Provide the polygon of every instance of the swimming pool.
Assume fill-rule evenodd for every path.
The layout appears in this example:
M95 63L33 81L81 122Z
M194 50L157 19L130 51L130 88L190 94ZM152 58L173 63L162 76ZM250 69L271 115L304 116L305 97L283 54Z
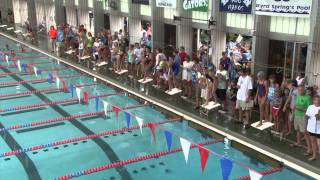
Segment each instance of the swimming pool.
M22 68L21 72L12 65L12 60L0 59L0 126L1 130L0 147L0 179L50 179L76 176L80 179L175 179L222 179L220 159L222 155L232 161L232 169L229 179L237 179L249 175L248 168L254 171L262 171L272 169L270 165L238 150L218 139L209 136L205 133L194 128L188 123L171 114L166 114L155 109L152 104L142 101L127 93L101 82L95 82L94 78L90 77L45 56L37 52L17 53ZM209 148L210 152L204 172L202 174L200 157L198 147L191 148L188 158L188 163L185 162L184 154L180 149L180 137L195 143L208 143L202 147ZM281 172L277 172L263 177L262 179L280 179L284 178L301 179L312 179L285 167ZM17 44L1 36L0 41L0 50L7 44L13 49L18 50ZM85 91L89 93L88 104L78 103L77 89L81 89L81 98ZM156 144L150 127L139 127L137 119L143 119L143 124L156 123L155 134ZM172 145L170 154L166 154L168 147L168 136L171 136ZM109 112L105 115L103 101L109 103ZM24 66L28 72L37 69L37 74L24 73ZM117 116L114 111L119 107L123 108ZM31 70L23 64L33 64ZM59 77L60 82L58 87L55 77ZM126 129L129 121L132 129ZM54 82L49 83L51 74ZM128 122L126 114L131 114ZM63 86L62 82L66 82L68 86Z

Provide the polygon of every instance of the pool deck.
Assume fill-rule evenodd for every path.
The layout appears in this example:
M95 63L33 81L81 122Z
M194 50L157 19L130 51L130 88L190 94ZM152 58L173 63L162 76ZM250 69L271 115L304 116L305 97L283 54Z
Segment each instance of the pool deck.
M29 44L29 47L40 50L46 54L54 58L58 58L70 65L89 74L109 83L119 88L127 90L132 94L148 101L160 107L170 111L208 129L228 137L232 140L244 145L270 157L283 162L288 166L296 169L312 176L317 179L320 179L320 159L310 162L307 159L303 154L305 149L299 148L293 149L290 145L295 138L292 134L288 139L281 141L279 137L275 136L271 136L267 133L261 133L257 130L253 128L247 129L243 129L242 125L234 123L233 119L229 113L224 114L216 112L211 114L207 117L200 116L199 111L193 110L193 105L190 101L180 98L180 95L174 96L169 96L163 91L156 89L151 86L148 86L148 93L140 91L137 80L132 80L125 75L120 76L107 70L103 72L98 73L80 65L66 58L60 58L49 52L49 45L48 38L43 35L38 37L38 41L36 45L29 42L23 41ZM11 39L16 39L13 33L4 32L2 31L0 35L9 35ZM255 111L253 117L257 120L258 115Z

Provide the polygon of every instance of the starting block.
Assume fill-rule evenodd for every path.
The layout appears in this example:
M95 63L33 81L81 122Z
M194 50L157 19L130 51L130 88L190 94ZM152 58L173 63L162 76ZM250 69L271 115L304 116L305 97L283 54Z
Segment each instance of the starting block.
M104 66L109 64L106 62L102 62L96 65L99 67Z
M221 106L222 105L213 101L211 101L206 105L201 105L200 114L203 115L208 116L210 112L211 111Z
M26 33L21 35L25 38L29 36L29 33Z
M146 78L145 80L143 79L138 80L139 83L145 84L153 81L153 79L151 78Z
M83 56L79 58L82 60L86 60L92 58L89 56Z
M182 90L177 88L174 88L169 91L165 91L166 94L171 95L171 96L182 92Z
M70 54L77 52L73 50L69 50L65 52L67 54L72 55Z
M6 29L9 30L7 31L14 30L14 27L10 27Z
M259 126L257 125L261 122L259 121L258 121L254 123L251 124L251 127L253 127L261 131L263 131L270 128L274 126L274 123L273 123L266 121L263 120L262 123L263 124Z
M17 34L22 34L22 31L20 30L15 30L14 33Z
M114 72L118 74L121 75L128 72L128 70L123 70L119 71Z
M0 28L6 28L8 26L6 25L0 25Z

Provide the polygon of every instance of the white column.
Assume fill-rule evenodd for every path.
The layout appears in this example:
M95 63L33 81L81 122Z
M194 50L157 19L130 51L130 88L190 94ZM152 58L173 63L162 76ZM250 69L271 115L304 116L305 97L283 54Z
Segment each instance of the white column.
M78 11L78 16L80 25L84 25L87 30L88 28L88 31L91 31L91 27L93 30L93 24L92 24L90 29L89 14L88 0L79 0Z
M184 46L186 51L190 56L192 53L192 47L193 35L192 20L190 19L182 19L181 21L177 21L175 22L177 25L177 32L176 30L177 36L177 47ZM185 11L182 6L182 1L184 0L178 0L177 3L177 7L178 11L177 16L182 17L191 18L192 16L192 11Z
M14 15L14 22L17 23L22 23L21 18L21 14L20 16L21 12L20 13L21 9L20 6L20 1L18 0L13 0L12 3L13 3ZM7 14L2 13L2 18L5 19L6 15Z
M151 3L152 13L152 22L151 20L152 36L153 48L162 47L164 46L164 24L163 20L164 16L163 15L164 11L163 8L157 7L156 6L156 2L155 0L151 0L150 5Z
M313 0L313 5L312 14L310 18L310 23L311 25L309 38L308 43L307 61L306 66L306 77L307 75L309 85L318 85L320 88L320 10L320 4L319 0Z
M110 14L110 24L111 28L110 29L112 33L117 32L119 32L120 29L124 29L124 20L122 16L113 14Z
M142 37L141 32L141 27L140 10L140 6L139 4L135 4L130 1L129 4L129 34L130 38L129 40L131 44L133 44L140 41L141 37Z
M215 66L218 67L219 61L222 55L222 52L226 50L226 30L225 32L226 26L226 14L219 11L219 5L220 1L213 1L212 4L212 14L213 18L216 22L216 26L212 26L211 34L212 33L211 43L212 51L212 61Z
M67 23L72 26L76 26L77 25L76 16L77 16L76 11L75 1L73 0L67 0L65 1L66 11L66 15Z

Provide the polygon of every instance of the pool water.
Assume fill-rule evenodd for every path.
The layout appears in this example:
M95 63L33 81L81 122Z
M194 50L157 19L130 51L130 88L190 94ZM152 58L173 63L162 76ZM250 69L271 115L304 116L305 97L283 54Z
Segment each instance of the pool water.
M184 137L193 142L200 143L214 140L213 138L189 126L188 121L178 121L176 122L163 124L156 128L156 145L154 142L149 128L143 128L141 133L139 129L128 132L115 134L41 149L20 154L0 158L0 179L20 180L29 179L51 179L68 174L108 164L120 160L125 160L167 150L167 145L163 130L164 129L174 133L172 148L180 148L179 136ZM188 163L186 164L183 153L179 152L160 157L134 163L121 167L106 170L79 177L81 179L109 180L124 179L147 180L206 179L222 179L220 163L220 157L210 154L205 171L202 174L198 147L190 150ZM120 112L117 120L115 113L110 111L107 118L103 116L91 116L83 118L79 118L31 127L27 127L9 131L1 134L0 143L0 154L9 151L88 135L127 127L124 113ZM25 124L74 115L96 112L95 98L92 98L87 105L75 102L4 112L0 112L0 124L1 128ZM17 53L17 56L37 57L26 59L20 59L21 63L51 62L46 64L36 64L37 69L50 69L36 76L32 74L18 74L3 76L1 74L18 71L17 67L6 68L7 62L0 59L0 83L15 82L23 80L34 80L48 77L51 69L60 69L57 73L61 76L80 75L76 77L65 78L68 84L79 85L87 83L94 83L94 79L64 65L35 52L28 52L24 53ZM151 105L139 106L144 104L124 93L99 99L120 107L128 107L127 111L143 119L145 124L149 122L160 122L174 118L154 109ZM59 91L53 91L44 93L38 93L0 98L0 110L22 106L76 98L76 93L72 94ZM211 150L243 164L257 171L271 169L271 166L232 147L227 146L222 142L206 146ZM0 94L18 93L41 89L56 88L56 83L43 82L18 84L6 86L0 86ZM94 85L81 87L82 91L88 90L90 96L119 93L120 91L110 86L101 83ZM284 170L264 177L261 179L312 179L285 167ZM234 163L229 179L235 179L250 174L246 168ZM18 51L17 45L10 40L0 37L0 49L4 49L6 43L12 49ZM136 119L132 117L132 126L138 125ZM103 111L103 106L100 100L99 111Z

